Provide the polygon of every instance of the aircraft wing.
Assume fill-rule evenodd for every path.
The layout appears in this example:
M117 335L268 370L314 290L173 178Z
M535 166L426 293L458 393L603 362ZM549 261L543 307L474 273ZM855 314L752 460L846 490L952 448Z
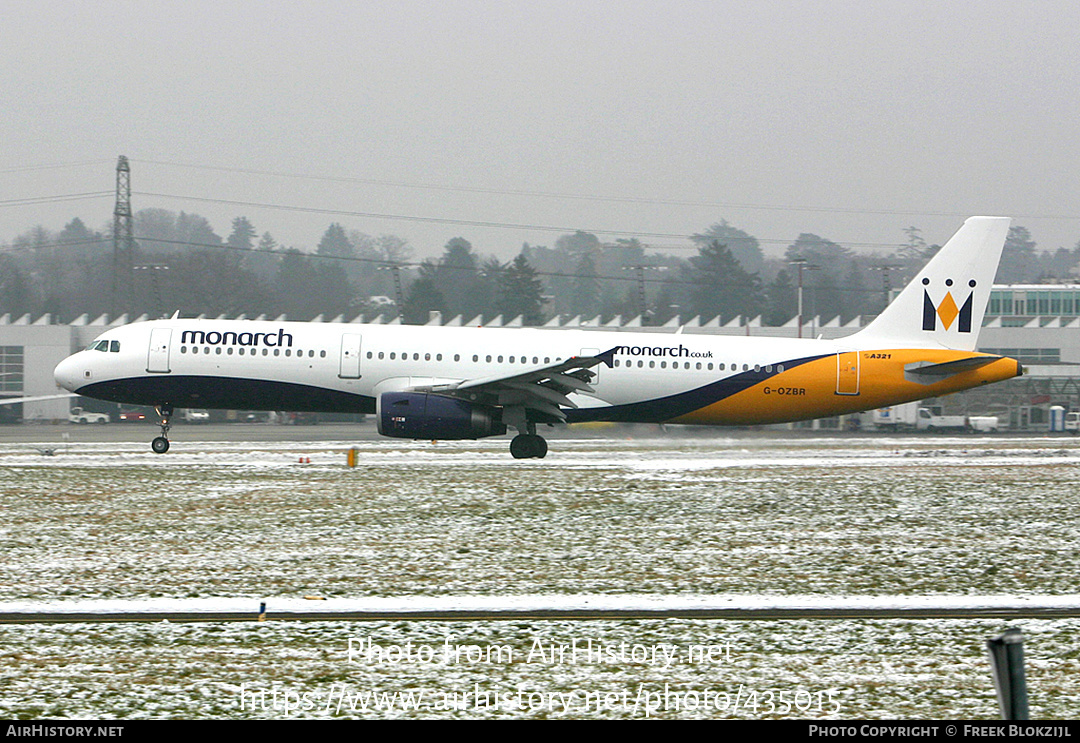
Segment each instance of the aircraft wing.
M579 406L567 396L575 392L593 392L590 382L595 374L589 370L602 363L612 368L615 347L594 356L575 356L554 364L521 368L510 373L414 388L418 390L504 407L517 406L539 413L550 422L566 420L566 415L561 408L575 408Z
M0 405L8 405L22 403L34 402L57 399L75 397L75 393L58 394L32 397L12 398L0 398Z

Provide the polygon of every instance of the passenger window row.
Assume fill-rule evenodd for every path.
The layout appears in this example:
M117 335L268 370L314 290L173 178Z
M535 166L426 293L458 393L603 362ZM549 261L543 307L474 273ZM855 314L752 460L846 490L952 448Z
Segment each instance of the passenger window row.
M310 349L306 351L298 349L298 350L274 348L272 355L276 357L280 356L302 358L306 353L307 358L314 358L317 352L320 358L325 358L327 354L326 350L317 351ZM235 348L231 346L225 347L224 353L221 346L209 347L190 346L191 354L201 354L233 355ZM271 355L271 349L265 348L259 349L255 348L237 347L235 351L240 356L246 355L255 356L260 350L263 357ZM189 352L189 347L183 344L180 348L180 353L185 354Z
M487 363L534 364L538 366L541 362L541 357L535 356L531 357L523 356L486 355L483 360ZM421 360L421 354L417 352L375 352L369 351L365 354L367 359L390 360L410 360L417 361ZM442 361L444 357L442 353L423 353L423 361ZM542 357L542 364L548 364L552 363L551 357ZM453 362L461 362L461 354L453 354ZM477 353L471 356L473 362L479 362L481 357ZM555 361L562 361L561 357L557 357Z
M680 362L670 362L670 369L676 370L680 369L688 370L692 369L710 371L716 370L723 371L728 370L728 365L724 363L715 364L711 362ZM639 359L636 363L636 368L645 368L646 364L650 368L658 368L665 369L669 366L669 362L651 360L647 362ZM784 371L783 364L761 366L755 364L752 368L754 372L761 372L772 373L774 369L779 373ZM631 361L614 360L614 367L634 367L635 363ZM751 366L745 363L741 365L741 371L751 371ZM739 371L739 365L733 362L730 366L730 371Z

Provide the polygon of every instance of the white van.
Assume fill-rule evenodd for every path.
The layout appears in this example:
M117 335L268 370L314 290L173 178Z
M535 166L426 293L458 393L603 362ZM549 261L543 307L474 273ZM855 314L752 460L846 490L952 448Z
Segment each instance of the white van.
M1074 411L1072 412L1068 412L1065 417L1064 430L1075 435L1080 433L1080 411Z

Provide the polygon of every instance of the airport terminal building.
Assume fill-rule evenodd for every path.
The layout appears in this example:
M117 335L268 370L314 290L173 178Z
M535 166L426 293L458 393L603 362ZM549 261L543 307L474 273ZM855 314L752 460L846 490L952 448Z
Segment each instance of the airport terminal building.
M947 412L969 415L995 415L1012 430L1047 430L1052 406L1059 406L1067 410L1080 410L1080 285L995 285L980 336L979 351L1014 357L1026 366L1026 376L934 401ZM55 385L52 369L66 356L89 345L94 338L108 328L147 318L81 316L69 324L57 323L49 314L38 317L1 315L0 320L0 398L50 397L64 392ZM762 326L759 318L672 319L660 327L642 327L641 320L561 318L555 317L544 326L557 333L559 328L594 328L616 333L622 331L672 333L682 328L683 332L721 335L800 336L799 317L779 327ZM0 406L0 423L66 421L73 401L64 397ZM835 319L803 318L801 337L837 338L852 334L868 323L870 318ZM453 317L446 325L502 325L502 318L475 318L467 322ZM351 319L335 318L332 322L365 323L363 316ZM87 403L91 409L109 410L109 403ZM434 316L429 324L443 324L442 319ZM386 322L381 316L367 322ZM520 325L520 318L504 324Z

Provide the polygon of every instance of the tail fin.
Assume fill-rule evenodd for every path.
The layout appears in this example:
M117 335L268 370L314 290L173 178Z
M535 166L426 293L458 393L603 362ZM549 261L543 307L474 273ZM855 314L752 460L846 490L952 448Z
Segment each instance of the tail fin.
M969 351L975 350L991 289L1011 220L1003 217L969 217L964 224L891 303L872 323L848 340L859 346L936 347Z

